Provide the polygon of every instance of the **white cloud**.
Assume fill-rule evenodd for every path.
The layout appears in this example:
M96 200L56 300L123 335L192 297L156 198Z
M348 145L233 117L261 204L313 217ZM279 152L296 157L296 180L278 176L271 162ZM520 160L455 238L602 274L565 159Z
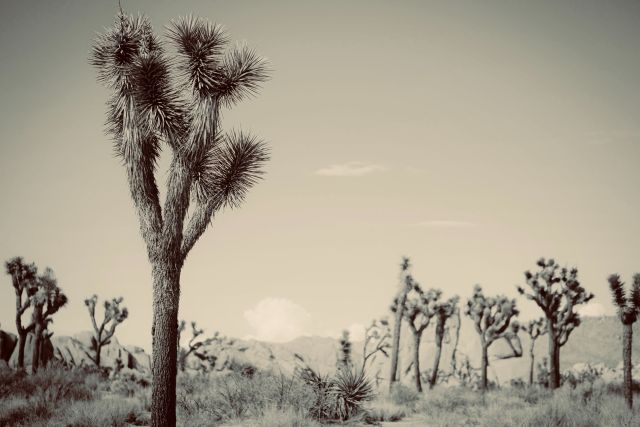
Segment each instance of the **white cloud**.
M287 299L281 298L265 298L257 303L254 307L249 309L244 312L244 316L251 329L251 337L257 340L273 342L286 342L302 335L305 335L310 322L310 315L304 308Z
M608 315L607 311L604 306L600 303L595 302L591 302L579 308L578 307L578 312L581 316L586 317L599 317Z
M345 177L353 177L362 176L377 172L385 171L387 168L381 165L366 162L356 161L351 161L343 164L336 164L320 169L315 172L316 175L324 176Z
M430 220L428 221L422 221L415 224L415 226L423 227L438 228L454 228L473 227L477 225L471 222L464 221L448 220Z

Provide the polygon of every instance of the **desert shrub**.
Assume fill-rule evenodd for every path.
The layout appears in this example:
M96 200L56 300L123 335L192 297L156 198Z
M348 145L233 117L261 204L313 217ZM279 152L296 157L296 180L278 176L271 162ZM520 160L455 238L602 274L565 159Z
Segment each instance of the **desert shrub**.
M401 383L397 383L393 385L393 387L390 396L392 402L398 405L404 405L410 407L414 405L420 398L421 394L417 392L414 388L411 388Z
M50 425L63 425L67 427L122 427L130 425L149 425L145 422L141 422L143 412L140 404L136 399L108 398L106 399L91 401L81 401L70 404L65 410L58 413L50 421Z
M49 405L45 405L39 402L32 402L26 398L22 397L8 397L0 400L0 426L22 426L42 424L51 414L51 409Z
M0 400L9 396L28 396L32 394L33 390L33 385L30 381L26 373L22 371L15 371L11 369L0 369Z
M394 402L388 397L386 398L378 398L365 406L366 413L365 420L368 424L383 422L392 422L399 421L406 417L411 411L408 407Z
M84 374L81 370L72 369L68 369L52 366L47 366L46 368L38 370L35 374L25 377L25 380L31 383L33 388L31 398L45 405L50 404L54 405L62 401L91 400L94 396L94 392L86 385Z
M151 383L149 376L136 370L125 368L118 372L113 378L110 383L110 390L115 393L127 397L132 397L142 393L143 389L149 387Z
M278 410L297 414L300 413L307 414L312 405L314 397L311 389L300 378L262 371L257 371L251 376L247 376L240 372L234 372L216 375L202 376L180 376L178 382L177 405L179 415L185 425L213 425L231 420L259 419L265 412Z

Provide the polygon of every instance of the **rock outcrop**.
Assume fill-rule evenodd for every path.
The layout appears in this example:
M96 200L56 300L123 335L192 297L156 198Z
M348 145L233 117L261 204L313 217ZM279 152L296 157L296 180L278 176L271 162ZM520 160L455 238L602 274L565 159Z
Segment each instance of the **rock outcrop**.
M18 339L15 334L10 333L0 330L0 360L7 362L9 361L13 352L16 347Z

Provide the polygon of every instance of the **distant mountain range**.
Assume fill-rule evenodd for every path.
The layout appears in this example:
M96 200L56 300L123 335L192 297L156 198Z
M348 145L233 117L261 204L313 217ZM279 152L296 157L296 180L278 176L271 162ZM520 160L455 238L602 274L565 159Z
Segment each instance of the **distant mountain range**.
M236 340L233 345L221 350L212 345L208 350L217 356L216 367L221 370L227 368L232 361L240 364L252 365L259 369L273 369L288 374L301 364L301 360L320 373L329 374L335 370L339 344L338 340L326 337L304 336L285 343L269 343L252 340ZM617 317L584 317L582 323L573 333L568 342L561 350L561 368L565 370L579 363L598 364L614 368L621 362L621 324ZM490 349L489 377L503 384L517 377L527 378L529 363L529 341L525 333L520 332L523 353L522 357L503 360L494 359L496 355L506 353L510 350L506 343L498 341ZM92 364L86 353L90 339L90 332L82 332L72 337L55 336L51 339L53 356L71 365ZM103 348L102 359L105 366L114 366L118 358L129 368L145 371L149 368L149 357L142 349L132 346L123 346L114 338L111 344ZM458 348L458 363L467 356L472 366L480 367L480 342L470 320L463 317ZM412 340L408 330L403 330L400 355L400 367L402 381L410 381L412 373L406 373L412 362ZM433 327L424 332L420 353L422 370L432 368L434 354ZM377 376L383 380L389 377L389 360L380 353L366 369L372 378ZM452 340L445 340L439 369L445 372L450 371ZM547 336L542 336L536 341L535 360L540 362L547 352ZM356 367L362 363L362 342L353 342L352 347L352 358ZM640 338L633 344L634 366L640 362ZM192 357L188 365L193 368L198 362L197 358ZM640 325L636 324L633 331L640 337Z

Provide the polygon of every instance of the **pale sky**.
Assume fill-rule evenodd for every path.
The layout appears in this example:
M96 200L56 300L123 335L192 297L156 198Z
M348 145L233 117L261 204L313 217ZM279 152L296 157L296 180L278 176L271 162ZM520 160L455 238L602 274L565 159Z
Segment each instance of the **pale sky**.
M516 296L515 287L540 256L554 257L563 264L578 266L583 285L597 295L591 313L612 312L606 276L617 271L627 280L640 268L640 200L637 187L640 182L640 3L636 1L454 1L431 2L325 1L121 1L125 11L146 13L160 33L172 18L193 14L224 25L234 40L245 41L269 60L274 74L258 96L225 113L223 127L248 129L269 141L273 153L264 181L251 191L242 209L222 213L191 252L182 274L181 318L230 335L280 341L304 334L336 334L386 313L396 286L401 255L411 256L417 281L467 298L477 282L488 292ZM117 331L121 342L149 347L151 315L150 269L123 170L103 129L107 91L98 84L87 59L94 34L112 22L117 1L0 1L0 45L0 259L19 255L54 270L71 303L54 317L53 331L61 335L91 328L83 299L95 293L101 298L123 296L131 316ZM14 331L14 295L9 276L2 275L0 291L1 328ZM534 304L519 299L523 319L539 314Z

